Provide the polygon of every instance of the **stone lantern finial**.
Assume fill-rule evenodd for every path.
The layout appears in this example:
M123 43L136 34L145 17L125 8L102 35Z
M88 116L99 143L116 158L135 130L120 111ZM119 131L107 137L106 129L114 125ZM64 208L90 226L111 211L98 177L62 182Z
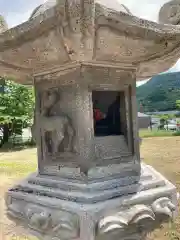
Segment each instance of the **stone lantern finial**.
M173 0L171 1L170 1L164 4L159 13L159 21L162 23L177 25L179 25L180 23L180 1L178 0Z

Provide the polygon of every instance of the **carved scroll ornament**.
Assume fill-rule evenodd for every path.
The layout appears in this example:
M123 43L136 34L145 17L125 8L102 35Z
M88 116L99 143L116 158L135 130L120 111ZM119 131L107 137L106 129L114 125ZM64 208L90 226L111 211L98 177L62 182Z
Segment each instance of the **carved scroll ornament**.
M176 209L176 206L172 203L170 199L166 197L163 197L158 199L152 204L152 208L155 214L162 214L167 216L171 218L173 217L173 213Z
M163 214L171 218L173 217L173 213L176 209L176 207L172 203L170 199L165 197L166 198L160 198L153 202L152 206L138 205L133 206L130 208L117 213L113 215L107 216L98 222L98 233L96 234L100 235L110 233L117 231L126 231L130 226L134 227L139 226L143 227L145 230L148 226L148 222L150 224L154 221L156 220L156 215Z
M155 219L155 215L151 209L151 208L148 207L144 205L134 205L136 206L132 206L130 209L123 211L111 216L108 216L101 220L98 225L98 230L100 235L103 234L118 230L123 231L130 225L133 224L137 224L141 223L145 220L154 221Z

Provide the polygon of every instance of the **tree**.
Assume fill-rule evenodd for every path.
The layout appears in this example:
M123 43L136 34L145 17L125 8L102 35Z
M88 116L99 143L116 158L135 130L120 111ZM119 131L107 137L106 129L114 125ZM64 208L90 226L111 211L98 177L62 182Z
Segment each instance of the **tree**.
M164 129L164 127L166 124L168 128L168 120L174 119L175 117L175 115L173 114L164 114L162 115L158 115L160 119L160 124L159 129Z
M176 100L176 107L179 111L180 109L180 100Z
M0 33L1 33L7 30L8 28L8 27L7 23L5 19L1 14L0 17Z
M4 134L2 143L8 142L9 138L10 137L12 133L16 133L21 134L22 130L22 127L26 127L31 125L32 123L33 116L34 100L34 92L32 87L27 87L13 82L5 79L4 84L4 88L3 86L4 91L0 93L0 123L3 128L3 132Z
M160 124L159 129L162 130L163 130L165 125L166 125L168 120L168 116L166 115L162 115L160 118Z

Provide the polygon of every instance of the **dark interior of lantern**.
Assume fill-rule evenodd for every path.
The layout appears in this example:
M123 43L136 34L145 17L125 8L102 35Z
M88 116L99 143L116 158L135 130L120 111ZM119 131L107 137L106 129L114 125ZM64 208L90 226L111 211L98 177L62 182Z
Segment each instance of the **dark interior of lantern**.
M114 91L93 91L92 93L93 109L94 131L95 136L99 136L120 135L126 135L125 132L127 128L126 127L126 120L125 101L125 97L124 92Z

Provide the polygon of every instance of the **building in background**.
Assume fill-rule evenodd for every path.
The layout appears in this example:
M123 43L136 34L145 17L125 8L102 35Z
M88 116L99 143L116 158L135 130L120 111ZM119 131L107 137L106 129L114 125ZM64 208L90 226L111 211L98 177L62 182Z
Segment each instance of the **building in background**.
M139 129L146 129L150 126L151 122L151 116L149 115L147 115L143 113L138 112L138 125Z

